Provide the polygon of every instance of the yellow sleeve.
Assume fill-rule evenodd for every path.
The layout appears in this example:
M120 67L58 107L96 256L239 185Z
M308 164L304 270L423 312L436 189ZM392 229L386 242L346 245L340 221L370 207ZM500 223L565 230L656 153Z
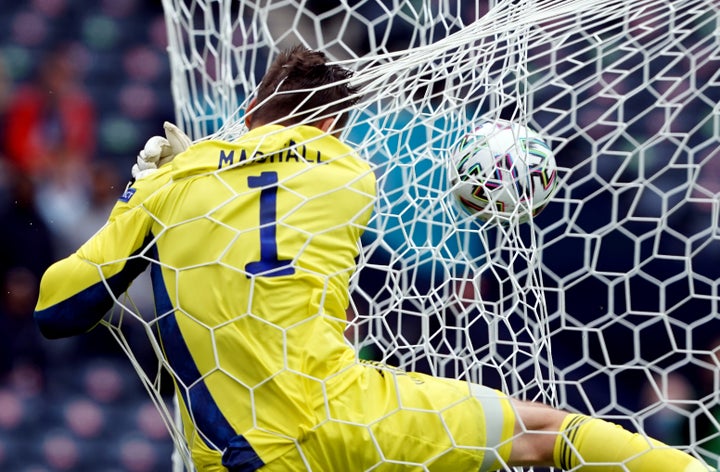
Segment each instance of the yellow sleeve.
M691 455L653 439L627 430L618 425L599 419L570 413L563 421L560 433L557 437L553 453L555 466L564 470L575 470L579 467L584 470L586 463L593 471L602 472L628 471L633 472L660 472L664 471L683 472L708 472L713 471Z
M72 255L55 263L48 268L41 279L38 301L35 310L34 317L42 334L49 338L60 338L84 333L94 327L112 306L116 297L127 289L131 282L147 267L149 260L142 255L143 250L151 239L152 218L143 201L153 195L167 178L167 171L155 178L142 181L127 189L112 211L107 223Z

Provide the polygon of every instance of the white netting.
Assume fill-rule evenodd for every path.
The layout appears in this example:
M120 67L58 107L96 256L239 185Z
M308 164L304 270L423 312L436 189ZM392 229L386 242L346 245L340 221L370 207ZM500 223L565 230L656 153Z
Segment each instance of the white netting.
M718 103L720 96L718 4L715 0L516 1L482 2L441 0L342 2L295 0L232 1L164 0L178 125L197 139L213 133L230 138L242 132L241 113L269 62L285 47L298 43L324 50L335 60L354 69L366 95L343 135L375 165L380 198L365 237L359 272L354 279L349 336L363 356L406 368L481 382L516 395L629 423L717 463L720 441L716 413L720 380L716 358L720 261L718 226L720 178ZM459 213L451 201L448 171L449 153L461 135L483 117L510 119L531 125L552 145L559 167L559 192L540 216L521 226L483 226ZM149 391L158 392L158 381L149 379Z

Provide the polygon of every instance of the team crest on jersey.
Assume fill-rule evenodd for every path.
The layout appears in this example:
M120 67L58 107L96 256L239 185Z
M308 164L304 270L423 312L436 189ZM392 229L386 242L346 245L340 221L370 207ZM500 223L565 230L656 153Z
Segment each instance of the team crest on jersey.
M126 188L123 194L119 197L119 201L126 203L130 202L129 201L135 193L137 188L129 187L127 188Z

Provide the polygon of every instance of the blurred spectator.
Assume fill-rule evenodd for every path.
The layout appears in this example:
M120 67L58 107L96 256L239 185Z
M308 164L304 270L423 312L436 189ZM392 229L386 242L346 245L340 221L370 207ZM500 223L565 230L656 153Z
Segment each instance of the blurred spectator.
M32 273L26 267L16 267L7 273L3 281L0 309L0 352L2 361L0 375L6 378L7 383L29 394L39 394L43 386L43 369L45 362L45 352L42 346L43 340L39 334L32 317L33 311L37 298L37 290L38 282Z
M50 465L53 471L64 471L77 470L81 460L80 446L77 441L67 432L63 430L55 430L47 433L40 444L41 451L47 464Z
M690 410L696 397L693 387L683 375L671 372L666 376L656 376L652 382L648 382L641 391L641 405L646 407L649 414L644 418L644 431L649 435L670 445L679 446L688 444L689 438L688 433Z
M122 440L119 445L119 459L125 470L129 472L149 472L158 470L158 466L161 460L157 449L153 446L152 442L142 437L135 435L131 435Z
M95 112L93 102L83 88L81 74L74 56L75 49L70 44L63 44L49 52L39 64L35 80L19 87L8 105L7 115L12 118L6 121L4 149L6 156L23 172L34 177L51 175L64 171L66 167L86 164L93 154L95 145Z
M44 222L37 208L35 196L35 185L27 175L15 171L10 167L5 169L3 173L8 179L8 199L0 201L0 224L4 230L0 234L0 276L4 280L9 272L17 268L26 268L37 282L46 269L55 259L50 231Z
M88 175L88 186L84 190L82 206L84 210L78 220L66 234L58 242L57 252L58 256L66 255L76 250L91 236L101 228L106 222L111 210L124 190L125 185L115 165L107 161L97 160L88 165L87 169Z
M74 226L83 215L89 178L87 168L95 150L96 129L94 104L82 86L81 62L77 54L79 50L71 44L62 44L50 51L39 63L35 80L19 87L8 105L3 134L3 149L6 157L23 175L28 176L36 183L38 209L53 233L61 238L74 231Z
M699 389L700 395L704 404L704 408L700 409L696 420L697 442L699 452L709 465L720 466L720 405L718 401L718 385L720 381L720 337L714 336L707 344L706 356L700 357L695 376L695 382Z
M103 411L101 405L87 398L70 399L63 409L62 414L67 429L72 432L75 436L85 440L94 439L100 436L104 429L108 428L106 415Z
M27 175L8 171L10 187L8 200L4 200L0 212L0 226L3 230L0 234L0 282L3 290L0 299L0 377L11 377L24 382L33 379L37 379L27 388L38 389L41 381L40 370L44 362L44 351L41 345L42 341L33 320L32 316L37 297L37 289L41 275L54 259L50 233L39 214L35 205L33 183ZM11 375L23 370L24 375Z
M9 99L11 95L12 85L5 63L0 56L0 123L4 122L4 117L5 111L7 107Z

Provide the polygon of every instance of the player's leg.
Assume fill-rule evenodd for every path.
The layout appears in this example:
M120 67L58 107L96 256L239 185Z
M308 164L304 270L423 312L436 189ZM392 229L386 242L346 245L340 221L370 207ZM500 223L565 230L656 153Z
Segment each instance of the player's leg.
M592 418L583 415L569 414L538 403L514 401L516 416L516 433L509 460L510 465L545 465L552 466L565 470L573 470L580 465L587 463L609 465L593 465L592 470L598 472L705 472L712 470L690 455L642 435L628 431L620 426L600 419Z
M555 466L554 453L555 445L559 438L562 424L568 413L550 407L540 403L512 400L513 408L516 416L515 427L515 434L509 459L509 464L515 466L533 465L538 466Z

